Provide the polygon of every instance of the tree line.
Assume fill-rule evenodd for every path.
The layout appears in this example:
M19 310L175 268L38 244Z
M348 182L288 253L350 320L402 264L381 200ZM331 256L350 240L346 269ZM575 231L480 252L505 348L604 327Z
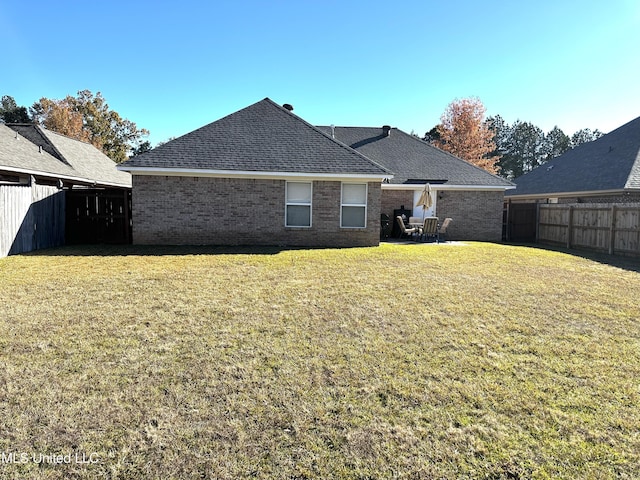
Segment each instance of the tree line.
M509 179L513 179L580 144L594 140L603 135L601 131L584 128L568 136L557 126L546 133L532 123L518 120L509 125L500 115L485 118L486 109L477 97L451 101L441 117L442 122L423 135L424 140L488 171ZM81 90L75 97L70 95L60 100L41 98L29 108L17 105L14 98L8 95L2 96L0 103L0 120L9 123L33 123L41 125L48 129L75 139L91 143L117 163L121 163L131 156L151 150L150 142L145 139L150 133L111 109L100 92L94 94L88 90Z
M518 120L509 125L500 115L485 118L486 109L478 98L466 98L453 101L441 116L441 123L425 133L423 139L437 147L456 155L488 171L509 179L514 179L552 159L581 144L595 140L604 134L600 131L587 128L579 130L569 137L557 126L547 133L538 127L529 122Z
M8 95L1 96L0 104L0 119L6 123L32 123L40 125L50 130L78 140L90 143L100 150L116 163L121 163L131 156L149 150L152 146L145 139L149 134L148 130L139 128L135 123L122 117L115 111L111 109L100 92L94 94L88 90L81 90L75 97L70 95L59 100L42 97L28 109L23 106L18 106L14 98Z

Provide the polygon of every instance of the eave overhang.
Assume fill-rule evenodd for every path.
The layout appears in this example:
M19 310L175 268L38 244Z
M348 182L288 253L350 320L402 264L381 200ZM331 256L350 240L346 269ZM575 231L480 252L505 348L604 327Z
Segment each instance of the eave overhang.
M158 176L206 177L213 178L276 179L297 180L326 180L331 181L346 180L372 181L381 182L385 179L394 178L388 174L327 173L321 172L280 172L258 171L224 170L202 169L168 168L146 167L136 167L118 166L117 170L129 172L133 175Z

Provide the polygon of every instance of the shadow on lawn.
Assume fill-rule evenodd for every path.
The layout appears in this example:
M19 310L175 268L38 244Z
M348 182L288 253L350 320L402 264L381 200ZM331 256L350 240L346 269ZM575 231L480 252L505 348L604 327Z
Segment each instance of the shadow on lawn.
M593 252L585 250L569 249L561 247L557 247L532 243L508 243L511 245L521 246L543 250L558 252L582 258L603 264L609 265L618 268L640 273L640 258L628 256L616 255L611 255L604 253Z
M172 246L137 245L117 245L99 244L97 245L77 245L37 250L22 254L28 256L145 256L169 256L192 255L221 255L240 254L263 255L275 255L283 251L298 249L290 247L264 246L184 246L180 245Z

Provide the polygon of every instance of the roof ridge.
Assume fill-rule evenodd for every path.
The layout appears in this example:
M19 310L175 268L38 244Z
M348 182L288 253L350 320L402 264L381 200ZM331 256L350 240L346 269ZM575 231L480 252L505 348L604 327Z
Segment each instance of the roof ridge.
M85 140L74 138L64 134L49 129L44 126L35 124L35 126L49 133L62 137L66 139L71 140L88 145L92 146L97 149L89 140Z
M356 155L367 161L372 165L391 175L394 174L388 168L375 161L331 136L293 112L276 103L268 97L262 100L266 101L279 110L295 118L314 131L320 134L331 141L337 144L342 148L345 149L351 153Z
M42 136L59 158L61 161L75 170L75 169L62 153L55 145L47 135L47 133L53 133L60 136L74 140L69 137L49 130L34 123L35 130Z
M209 122L183 134L161 144L157 146L146 152L136 155L135 157L143 156L153 151L163 150L167 148L166 146L186 137L192 135L209 127L214 124L222 121L248 109L266 100L268 100L272 105L278 106L277 104L267 97L263 99L253 103L240 109L227 114L215 120Z

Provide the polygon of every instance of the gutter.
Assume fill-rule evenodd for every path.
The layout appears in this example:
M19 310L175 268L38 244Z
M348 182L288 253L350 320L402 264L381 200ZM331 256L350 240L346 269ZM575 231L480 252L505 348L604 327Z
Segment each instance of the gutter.
M90 179L42 171L1 165L0 167L0 171L11 172L19 174L30 175L49 178L51 179L68 181L74 184L92 187L104 187L131 188L131 185L98 181Z
M575 197L588 196L617 195L640 190L640 189L614 189L610 190L594 190L590 191L558 192L549 192L533 194L511 194L506 196L507 199L539 199L554 198Z
M440 184L431 184L431 189L439 191L504 191L517 188L514 186L504 185L502 186L498 185L494 186L486 185L470 185ZM424 189L425 184L388 184L382 183L382 190L410 190L419 191Z
M334 180L345 179L381 182L385 179L394 177L389 174L365 174L343 173L284 172L227 170L172 168L152 167L131 167L119 165L116 168L120 171L128 172L134 175L157 176L181 176L219 178L274 179L323 180Z

